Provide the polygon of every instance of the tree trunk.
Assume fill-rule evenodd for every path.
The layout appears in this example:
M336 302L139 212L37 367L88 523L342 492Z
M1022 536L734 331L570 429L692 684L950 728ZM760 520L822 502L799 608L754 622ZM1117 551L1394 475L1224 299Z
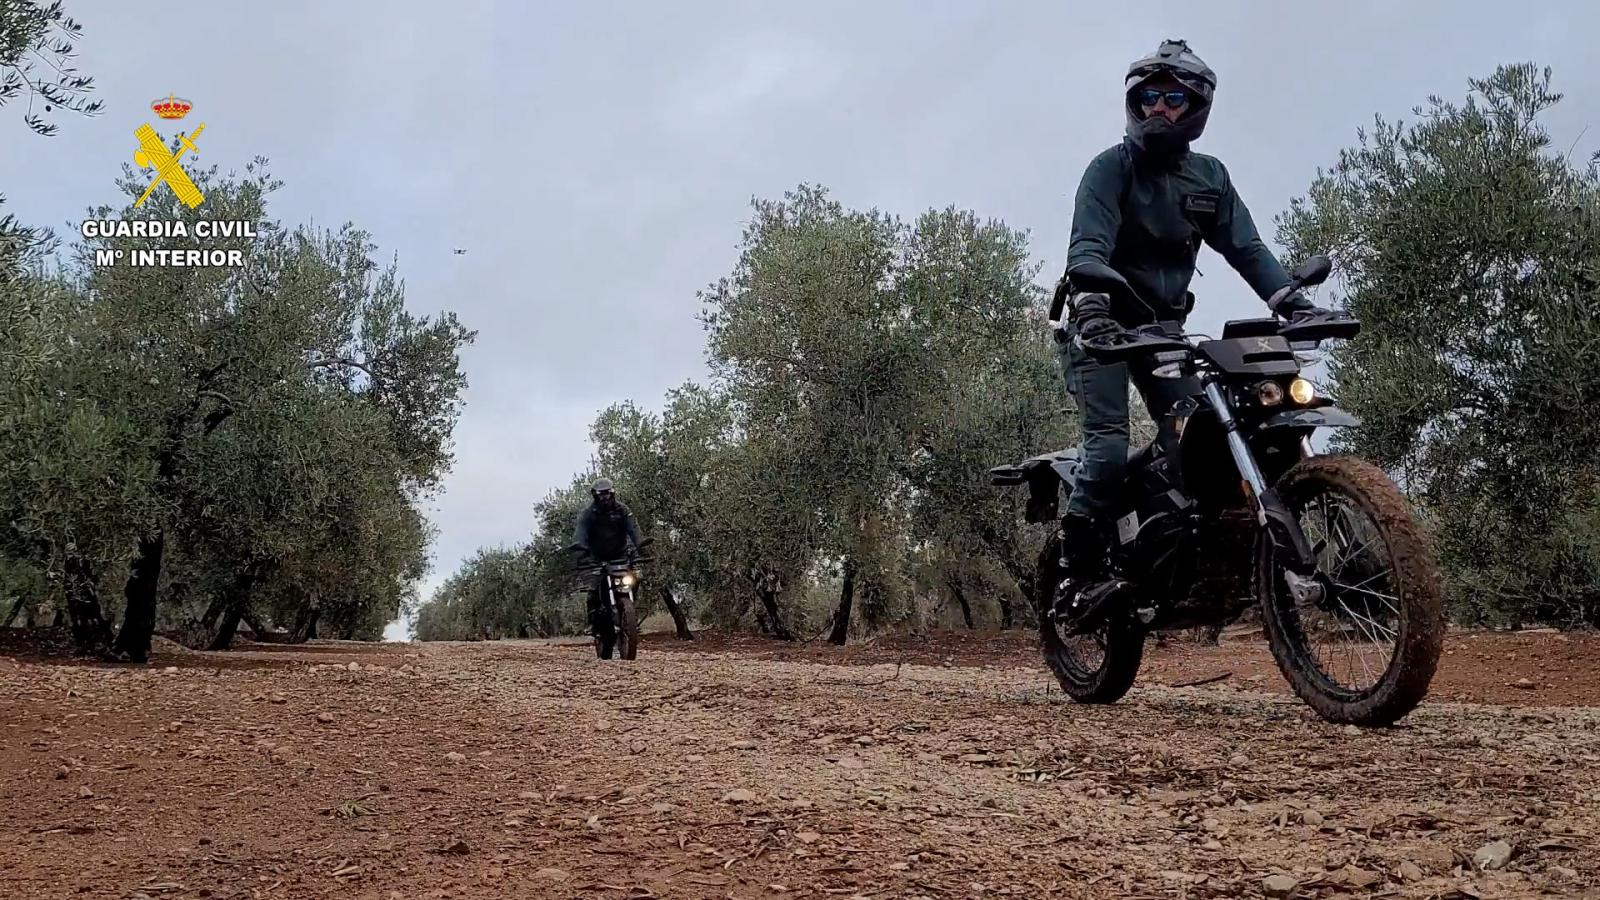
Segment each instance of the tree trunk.
M228 649L236 633L237 626L244 613L244 609L239 605L231 605L223 616L216 632L206 649L213 651L219 651Z
M213 598L200 621L201 626L208 631L213 629L229 605L227 598L219 595Z
M26 600L25 596L19 595L6 618L3 627L9 628L16 621L26 604Z
M998 598L998 602L1001 612L1001 629L1009 629L1014 627L1014 610L1011 601L1002 593Z
M952 595L958 603L966 627L970 630L975 629L971 608L967 597L958 579L951 578L948 582Z
M320 616L320 597L313 593L309 605L301 607L298 611L295 622L288 639L289 643L300 644L314 638L315 634L317 621Z
M677 638L681 640L693 640L694 636L689 627L686 619L670 587L662 586L660 590L663 602L672 618L674 623Z
M66 562L64 590L75 644L81 653L104 655L110 646L113 638L110 626L104 618L98 596L98 579L87 561L77 557L69 557Z
M840 603L833 616L832 630L828 642L842 647L847 641L855 587L856 565L854 559L845 559Z
M777 601L778 592L767 587L763 587L760 592L762 605L772 630L772 635L781 641L795 641L796 637L786 626L781 617Z
M148 661L156 615L157 593L165 542L164 532L158 531L153 537L139 538L138 552L131 565L129 578L125 587L126 609L122 626L116 640L115 649L133 662L144 663Z
M227 596L227 606L216 631L206 649L216 651L229 649L241 619L254 618L249 609L251 591L262 577L266 567L263 563L251 562L239 573Z

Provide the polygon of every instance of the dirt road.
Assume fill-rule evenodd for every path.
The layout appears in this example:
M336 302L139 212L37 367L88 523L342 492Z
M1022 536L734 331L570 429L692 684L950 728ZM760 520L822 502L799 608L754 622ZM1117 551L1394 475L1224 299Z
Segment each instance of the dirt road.
M1539 706L1589 697L1594 639L1538 656L1537 685L1516 687L1517 670L1476 660L1515 658L1519 644L1455 638L1439 694L1487 696L1519 706L1434 702L1393 730L1368 732L1323 725L1261 674L1259 647L1158 653L1147 668L1152 679L1115 707L1086 708L1064 700L1018 638L994 638L990 649L953 635L942 643L767 655L749 641L649 642L636 663L598 663L582 645L324 645L215 654L170 653L146 670L87 667L28 657L0 659L0 897L228 898L349 897L769 898L792 897L1465 897L1600 896L1600 705ZM1203 688L1163 686L1216 671L1235 673Z

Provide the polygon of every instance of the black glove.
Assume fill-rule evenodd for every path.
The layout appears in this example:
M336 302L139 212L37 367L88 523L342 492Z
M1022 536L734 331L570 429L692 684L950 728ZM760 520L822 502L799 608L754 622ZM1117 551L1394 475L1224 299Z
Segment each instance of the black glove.
M1110 315L1110 296L1102 293L1085 293L1074 298L1074 310L1073 323L1081 341L1090 342L1102 339L1120 333L1124 330Z
M1095 342L1124 332L1123 327L1114 320L1107 316L1089 316L1080 319L1076 324L1077 329L1081 342Z
M1329 311L1315 305L1300 291L1294 291L1276 304L1273 308L1274 313L1290 323L1309 317L1327 315Z

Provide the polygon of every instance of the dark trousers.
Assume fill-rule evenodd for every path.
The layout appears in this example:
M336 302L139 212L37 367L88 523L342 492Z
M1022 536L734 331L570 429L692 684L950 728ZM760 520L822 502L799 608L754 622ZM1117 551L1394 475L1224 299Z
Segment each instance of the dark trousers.
M603 573L594 577L587 599L587 608L589 623L594 634L609 635L614 629L611 613L604 603L607 575Z
M1083 459L1066 511L1102 520L1118 496L1129 453L1129 380L1137 387L1151 417L1159 425L1177 402L1200 391L1196 378L1170 379L1153 377L1154 363L1148 359L1103 364L1091 358L1075 343L1076 329L1070 325L1057 332L1057 348L1068 392L1074 397L1079 413Z

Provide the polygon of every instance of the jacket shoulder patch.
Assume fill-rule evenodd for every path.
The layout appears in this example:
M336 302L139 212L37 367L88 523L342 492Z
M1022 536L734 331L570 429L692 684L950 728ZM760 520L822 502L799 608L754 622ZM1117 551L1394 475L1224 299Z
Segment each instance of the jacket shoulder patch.
M1217 212L1220 197L1217 193L1195 193L1185 194L1182 201L1184 210L1190 212L1212 214Z

